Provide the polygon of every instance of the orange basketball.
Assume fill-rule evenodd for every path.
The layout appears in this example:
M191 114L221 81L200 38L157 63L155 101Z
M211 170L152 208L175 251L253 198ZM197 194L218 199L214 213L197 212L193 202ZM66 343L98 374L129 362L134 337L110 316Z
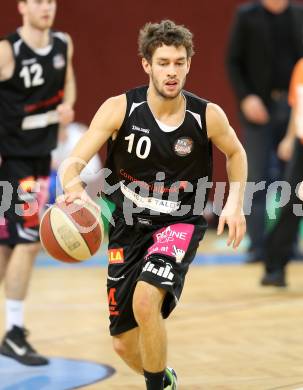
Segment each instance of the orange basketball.
M45 250L54 258L61 261L71 263L77 263L89 259L100 247L103 237L103 223L96 210L90 204L85 204L77 200L68 204L64 202L57 203L49 208L44 214L41 220L40 227L40 236L41 242Z

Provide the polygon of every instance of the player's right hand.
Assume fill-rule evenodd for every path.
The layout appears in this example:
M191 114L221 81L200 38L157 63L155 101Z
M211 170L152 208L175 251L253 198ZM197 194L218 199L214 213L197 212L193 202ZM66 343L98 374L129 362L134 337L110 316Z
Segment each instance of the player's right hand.
M74 119L75 114L74 110L70 104L68 103L63 103L57 106L57 110L59 118L59 121L61 125L65 126L71 123Z
M219 219L217 230L217 235L221 235L223 233L225 225L229 226L228 227L228 234L227 245L233 247L233 249L237 249L239 246L245 234L246 230L246 222L243 210L241 209L229 208L228 203L223 209Z
M291 158L293 153L294 145L294 138L292 137L286 137L288 136L284 137L280 143L279 143L277 151L277 155L281 160L285 161L289 161Z
M101 211L101 210L100 206L94 202L92 198L88 195L86 191L83 188L83 191L75 192L68 192L57 197L56 202L57 203L65 202L66 204L70 204L75 202L76 200L81 202L83 204L89 204L99 215Z
M242 100L241 105L241 109L245 117L248 121L259 125L263 125L267 123L269 120L269 115L267 110L262 100L259 96L251 94L247 96Z

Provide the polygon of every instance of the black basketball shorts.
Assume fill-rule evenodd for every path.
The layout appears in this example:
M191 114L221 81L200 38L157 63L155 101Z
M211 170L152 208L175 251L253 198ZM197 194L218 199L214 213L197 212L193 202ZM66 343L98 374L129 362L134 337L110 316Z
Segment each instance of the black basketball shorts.
M48 199L50 164L50 156L38 158L14 158L16 157L2 158L0 169L0 197L1 201L0 212L0 245L7 245L12 247L20 243L31 243L39 241L39 228L40 216Z
M108 256L109 260L107 282L107 288L110 319L110 335L117 335L137 326L132 307L133 295L137 281L144 281L167 291L162 308L162 318L167 318L175 307L180 298L188 268L195 256L200 241L203 237L207 227L205 219L201 216L195 216L168 223L161 223L157 220L146 218L135 218L134 225L126 225L125 221L116 212L112 215L115 226L110 225L109 234Z

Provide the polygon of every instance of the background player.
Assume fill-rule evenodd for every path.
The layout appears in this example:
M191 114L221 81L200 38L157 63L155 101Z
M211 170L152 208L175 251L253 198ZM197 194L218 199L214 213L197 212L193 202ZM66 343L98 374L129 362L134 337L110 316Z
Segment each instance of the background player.
M200 196L201 179L207 177L211 181L211 142L215 144L227 157L227 171L231 186L227 201L219 221L218 234L222 233L226 223L229 228L228 245L238 246L245 232L245 219L243 213L243 196L247 172L245 152L223 112L219 107L183 90L193 54L192 34L185 27L176 25L171 21L163 21L159 24L148 23L140 32L139 47L143 68L149 77L149 86L134 89L122 95L110 98L100 107L89 128L75 148L61 175L67 202L80 197L89 201L81 183L74 184L84 166L106 141L110 140L107 166L112 172L109 178L107 192L117 207L113 215L114 226L110 227L109 242L108 294L110 316L110 328L115 350L132 369L145 376L147 390L176 389L176 376L173 370L166 368L167 345L164 318L168 317L180 298L186 274L206 229L205 219L201 215L207 197Z
M56 14L56 0L18 0L18 9L23 19L23 26L0 41L0 132L1 136L0 151L2 162L0 169L0 181L8 183L2 189L0 232L0 280L4 278L6 299L6 326L7 332L2 342L0 353L13 358L26 365L40 365L47 364L47 359L36 353L26 339L28 332L24 329L23 310L23 302L26 296L33 264L40 247L38 234L39 212L47 200L48 182L50 167L50 152L56 145L59 124L65 125L72 121L74 116L73 106L75 99L75 85L71 61L73 52L72 41L67 34L50 30Z
M278 220L268 235L266 244L266 255L264 261L265 273L261 281L261 285L268 286L286 287L286 272L289 261L292 257L292 252L293 242L298 234L300 219L300 213L294 211L298 202L296 189L303 178L302 170L303 162L303 97L302 93L303 83L303 59L299 59L294 69L291 80L288 100L291 107L292 111L287 133L279 145L278 150L279 157L283 160L289 161L286 172L285 178L291 187L291 192L289 201L281 209Z

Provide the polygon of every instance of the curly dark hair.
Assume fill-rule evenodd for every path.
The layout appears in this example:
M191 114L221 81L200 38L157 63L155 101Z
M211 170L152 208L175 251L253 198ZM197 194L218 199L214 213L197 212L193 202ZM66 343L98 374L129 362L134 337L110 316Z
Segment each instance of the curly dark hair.
M194 55L193 39L193 35L185 26L181 25L176 25L173 21L169 20L163 20L159 23L153 23L149 22L143 26L139 33L138 43L138 47L139 55L145 59L150 62L152 58L154 51L159 47L163 45L179 47L184 46L187 52L188 59Z

